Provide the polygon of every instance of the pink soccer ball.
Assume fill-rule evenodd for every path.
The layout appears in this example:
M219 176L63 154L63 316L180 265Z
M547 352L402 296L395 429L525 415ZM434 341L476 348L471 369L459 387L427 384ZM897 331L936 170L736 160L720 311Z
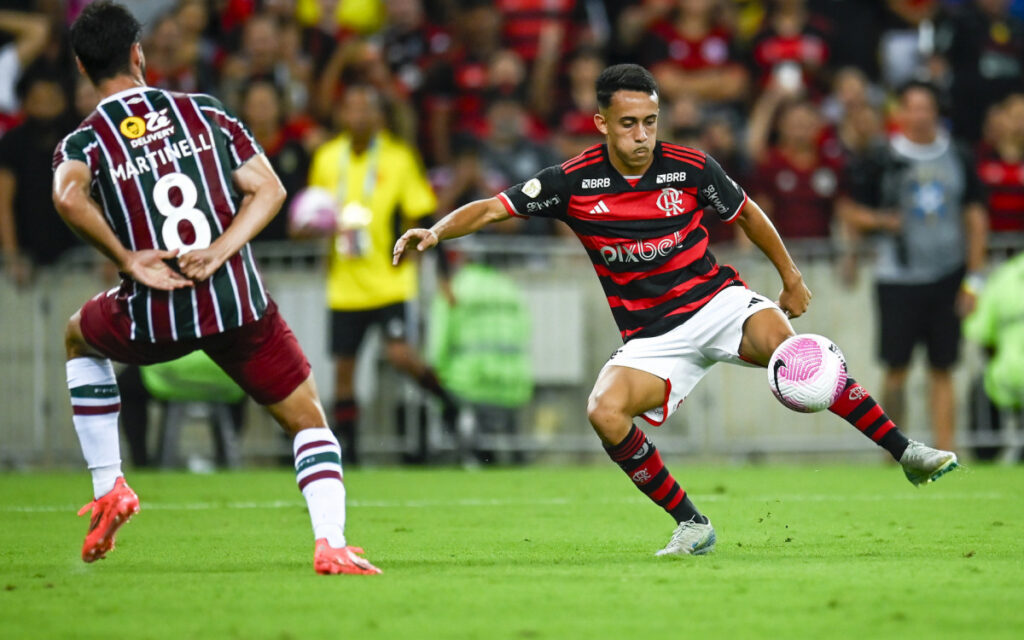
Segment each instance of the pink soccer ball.
M839 398L847 382L846 361L841 351L830 339L814 334L799 334L786 339L774 352L769 362L767 371L771 390L777 399L785 406L795 411L808 413L824 410L830 406Z
M299 192L293 199L290 205L288 213L288 222L289 230L293 235L304 236L329 236L336 233L338 213L338 204L333 194L328 190L317 187L308 187Z

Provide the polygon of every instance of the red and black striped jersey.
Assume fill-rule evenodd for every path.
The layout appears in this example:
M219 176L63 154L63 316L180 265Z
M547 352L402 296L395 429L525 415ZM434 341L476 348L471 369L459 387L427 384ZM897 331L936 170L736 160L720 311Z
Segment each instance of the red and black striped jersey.
M713 158L696 149L658 141L651 166L633 185L611 165L606 144L593 146L563 164L542 170L534 177L497 195L511 215L560 218L574 231L588 253L602 285L623 340L660 335L685 322L723 288L741 283L734 268L718 264L708 247L708 234L702 223L705 207L727 223L736 219L746 201L746 194L722 169Z
M186 251L208 247L230 225L242 199L232 183L232 172L263 151L243 123L209 95L176 93L141 86L105 98L85 120L56 147L53 163L54 168L67 161L83 161L91 169L93 194L102 207L107 221L124 246L132 250L159 249ZM189 289L170 291L154 290L125 278L118 296L125 296L132 322L131 339L152 342L186 340L225 331L261 318L267 305L267 296L249 244L223 264L211 277Z

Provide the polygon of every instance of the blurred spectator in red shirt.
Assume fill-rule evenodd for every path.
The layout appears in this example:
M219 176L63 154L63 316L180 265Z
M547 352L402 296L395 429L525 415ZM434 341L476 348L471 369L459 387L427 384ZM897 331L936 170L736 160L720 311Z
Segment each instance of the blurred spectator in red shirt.
M774 81L788 90L806 88L812 96L824 94L825 90L825 70L830 58L830 52L824 32L811 22L812 14L806 9L806 0L772 0L766 19L751 45L751 63L758 87L765 87Z
M836 200L844 192L842 164L838 155L827 155L822 149L823 119L812 102L797 99L784 101L779 105L775 117L775 140L757 160L752 196L773 221L780 234L785 238L830 238Z
M995 232L1024 232L1024 94L1015 94L989 109L985 125L985 136L977 151L977 173L987 192L987 205L990 229Z
M721 3L717 0L677 0L673 11L666 17L654 23L647 32L641 50L641 63L654 74L665 97L671 101L683 95L694 95L709 105L736 103L744 97L747 87L748 76L737 55L733 34L721 18Z

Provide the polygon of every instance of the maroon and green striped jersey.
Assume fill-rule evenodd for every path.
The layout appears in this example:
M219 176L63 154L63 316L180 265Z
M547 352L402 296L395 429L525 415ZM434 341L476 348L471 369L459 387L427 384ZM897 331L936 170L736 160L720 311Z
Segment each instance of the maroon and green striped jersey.
M132 250L158 249L187 251L205 248L230 225L243 197L234 186L231 173L263 151L245 125L217 100L207 95L175 93L141 86L105 98L80 126L61 141L54 154L54 168L66 161L83 161L91 169L93 197L101 204L105 217L124 246ZM267 305L268 299L249 244L223 264L211 277L189 289L170 291L154 290L124 277L119 294L125 298L132 323L131 339L152 342L186 340L221 332L260 319Z

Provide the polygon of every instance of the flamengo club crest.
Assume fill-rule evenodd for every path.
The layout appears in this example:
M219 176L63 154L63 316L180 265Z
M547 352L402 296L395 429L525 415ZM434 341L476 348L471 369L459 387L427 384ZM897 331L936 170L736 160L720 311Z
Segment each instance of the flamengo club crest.
M631 479L637 484L643 484L651 480L652 476L646 468L641 468L632 474Z
M658 208L665 212L666 216L672 216L681 214L685 212L682 195L678 189L671 188L664 188L657 199L657 204Z

